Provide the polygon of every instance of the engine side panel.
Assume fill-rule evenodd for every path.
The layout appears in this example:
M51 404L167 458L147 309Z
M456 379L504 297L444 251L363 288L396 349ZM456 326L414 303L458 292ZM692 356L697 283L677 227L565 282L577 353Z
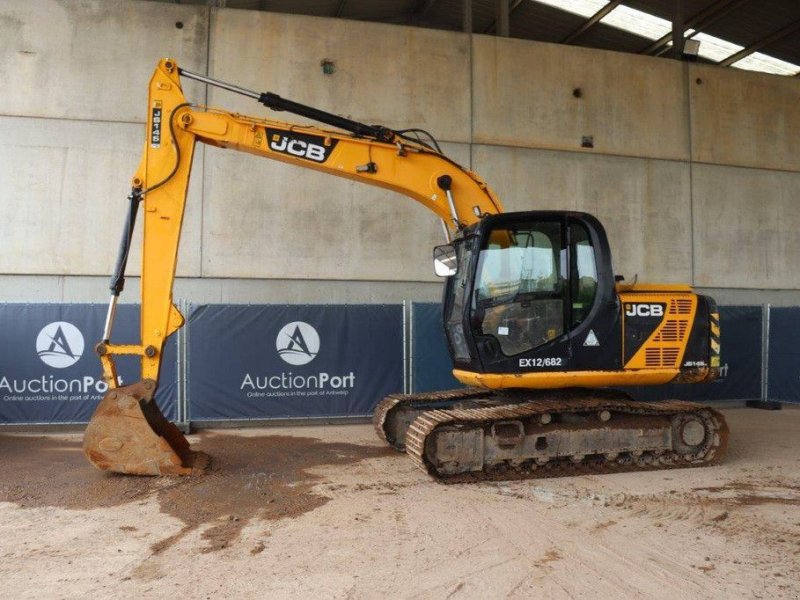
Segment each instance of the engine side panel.
M623 329L623 352L625 369L680 368L691 331L695 322L695 315L697 311L698 298L696 294L634 293L620 293Z

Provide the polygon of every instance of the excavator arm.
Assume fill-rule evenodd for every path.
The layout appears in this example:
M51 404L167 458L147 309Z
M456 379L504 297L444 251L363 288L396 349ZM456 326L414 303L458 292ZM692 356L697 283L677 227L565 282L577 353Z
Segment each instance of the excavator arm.
M180 69L172 59L160 60L149 84L147 132L141 163L132 181L129 208L111 287L111 297L102 340L96 347L109 389L88 425L84 439L84 451L91 462L100 469L140 475L187 474L199 468L201 456L192 451L180 431L163 417L153 399L158 385L162 354L167 339L183 325L185 319L173 302L172 293L180 237L195 145L198 141L218 147L238 150L399 192L423 204L440 218L447 239L488 214L502 213L501 203L488 186L475 174L463 168L431 146L403 132L357 122L284 99L272 93L258 93ZM346 133L245 116L191 104L186 99L181 88L181 75L252 97L271 109L290 112L343 129ZM117 300L124 287L125 270L140 204L144 222L141 281L141 343L121 345L110 342ZM132 354L140 359L141 381L120 388L115 366L115 356Z

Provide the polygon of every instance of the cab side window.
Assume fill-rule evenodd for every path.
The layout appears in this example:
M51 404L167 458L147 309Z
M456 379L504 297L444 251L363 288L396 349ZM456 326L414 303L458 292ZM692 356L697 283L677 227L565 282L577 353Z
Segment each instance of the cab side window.
M585 226L576 221L571 221L570 226L572 253L572 265L570 283L572 295L572 323L573 327L582 322L588 315L593 305L597 289L597 274L595 252L588 232Z

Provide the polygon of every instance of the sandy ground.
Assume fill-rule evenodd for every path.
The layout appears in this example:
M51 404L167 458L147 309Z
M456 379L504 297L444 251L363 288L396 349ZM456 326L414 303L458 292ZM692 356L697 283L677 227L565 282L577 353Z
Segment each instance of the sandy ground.
M200 478L130 478L97 473L82 460L78 435L0 435L0 594L6 598L170 598L385 598L799 598L800 589L800 410L768 411L733 409L725 411L731 428L730 453L724 465L710 468L450 486L438 485L414 467L406 457L383 448L368 425L206 431L189 439L216 458L211 472Z

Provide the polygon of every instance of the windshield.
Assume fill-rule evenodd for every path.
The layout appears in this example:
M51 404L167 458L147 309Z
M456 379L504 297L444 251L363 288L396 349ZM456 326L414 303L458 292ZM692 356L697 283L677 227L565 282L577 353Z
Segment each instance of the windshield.
M564 333L564 312L566 261L567 254L562 241L562 224L558 220L519 224L493 230L486 245L479 255L475 290L476 316L483 334L496 337L504 354L509 356L521 353L552 340Z
M493 230L488 246L480 252L476 285L476 300L480 306L488 306L506 302L518 296L538 292L558 292L563 280L565 254L561 247L561 227L559 223L540 223L535 225Z

